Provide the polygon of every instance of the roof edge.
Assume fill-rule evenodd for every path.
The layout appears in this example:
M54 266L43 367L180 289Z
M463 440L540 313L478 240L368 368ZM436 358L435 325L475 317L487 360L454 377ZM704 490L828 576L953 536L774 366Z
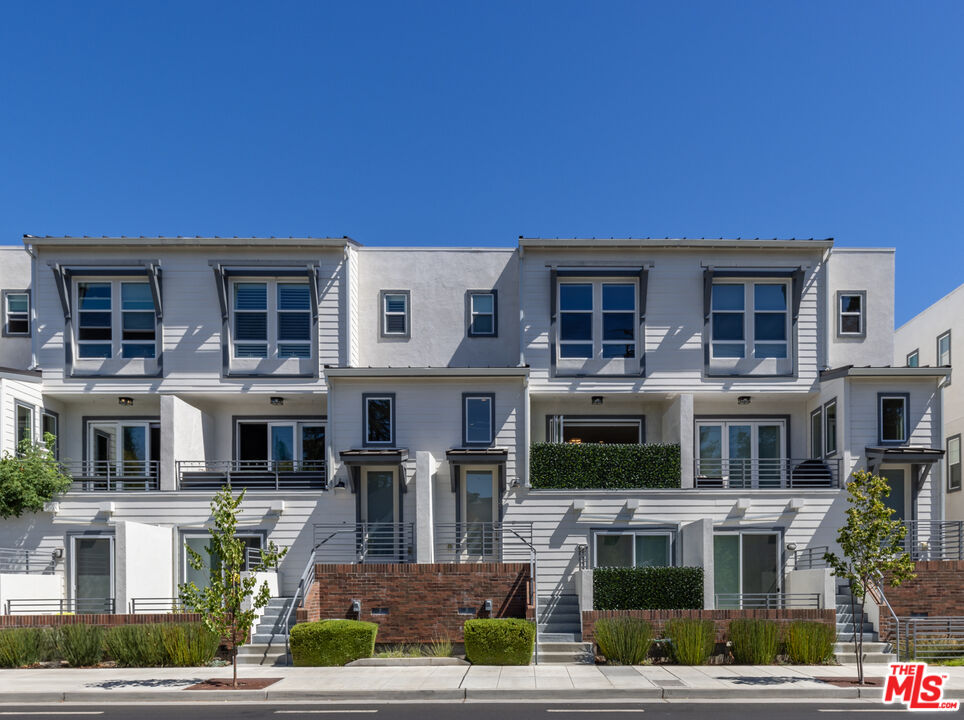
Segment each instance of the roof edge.
M533 249L598 248L611 247L615 248L632 247L660 248L671 249L690 248L763 249L828 249L834 246L834 238L818 239L807 239L713 238L544 238L519 236L519 247Z
M170 236L147 237L143 236L101 236L97 237L79 236L36 236L25 233L22 238L24 245L39 247L91 247L146 246L179 247L226 246L279 247L301 246L316 247L361 247L360 243L347 236L338 238L332 237L268 237Z

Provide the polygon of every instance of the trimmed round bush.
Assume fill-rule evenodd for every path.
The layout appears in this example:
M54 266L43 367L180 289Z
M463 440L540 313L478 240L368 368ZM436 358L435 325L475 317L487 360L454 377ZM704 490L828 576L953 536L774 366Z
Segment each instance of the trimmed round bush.
M530 664L534 648L536 631L534 623L526 620L514 618L501 618L499 619L476 619L466 621L464 625L464 640L466 657L472 664L487 665L526 665Z
M289 643L294 666L341 666L358 659L373 657L375 642L378 627L377 623L353 620L325 620L323 621L296 624L291 630Z

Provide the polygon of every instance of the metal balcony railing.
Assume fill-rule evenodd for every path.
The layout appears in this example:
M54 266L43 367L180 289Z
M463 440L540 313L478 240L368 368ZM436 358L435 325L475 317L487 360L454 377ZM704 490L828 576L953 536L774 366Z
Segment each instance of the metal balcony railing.
M824 554L830 551L828 546L814 546L794 551L793 556L793 570L802 570L822 568L826 568L827 564L824 558Z
M7 599L5 609L7 615L39 614L113 614L115 610L115 598L39 598L37 599Z
M934 560L941 561L964 560L964 521L905 521L907 532L904 539L904 545L912 560Z
M947 660L958 660L964 656L964 617L902 617L898 619L899 631L897 646L900 660L914 660L928 662Z
M365 523L344 523L340 524L328 523L314 525L315 562L320 563L366 563L377 562L400 563L414 562L414 523Z
M61 469L73 479L71 490L83 492L150 491L159 489L159 461L125 461L119 462L86 460L60 462Z
M326 486L325 461L260 461L242 460L220 461L193 461L177 461L176 466L180 490L216 491L223 487L242 488L253 490L323 490Z
M191 612L183 604L180 598L132 598L129 602L129 613L136 614L154 613L161 614Z
M821 593L791 593L775 592L773 593L719 593L715 595L717 609L821 609Z
M531 554L530 549L532 545L532 522L487 522L483 523L461 522L459 523L439 523L435 525L434 553L436 562L528 562Z
M23 574L49 574L54 571L55 563L53 556L48 552L31 551L17 548L0 548L0 573Z
M839 487L840 459L717 459L697 458L695 462L695 484L696 488L741 489L830 489Z

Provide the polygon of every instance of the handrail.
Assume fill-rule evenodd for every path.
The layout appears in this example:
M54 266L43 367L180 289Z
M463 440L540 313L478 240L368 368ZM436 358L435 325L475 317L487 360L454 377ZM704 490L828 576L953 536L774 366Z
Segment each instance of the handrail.
M517 536L520 541L529 547L530 551L530 573L532 581L533 611L534 611L536 629L534 640L534 664L539 665L539 634L538 629L539 619L537 574L537 555L535 547L532 543L524 538L512 527L508 527L507 530Z
M53 572L55 562L53 556L48 553L17 548L0 548L0 572L15 574L49 574Z
M511 527L531 540L532 534L532 522L519 521L481 522L461 521L449 523L435 523L434 528L434 545L436 562L450 562L457 563L487 560L502 562L508 562L528 555L527 546L522 546L507 535L506 531Z
M822 593L792 593L774 592L772 593L715 593L715 604L718 609L804 609L810 608L822 609ZM726 601L731 601L737 605L730 604Z
M839 488L840 468L840 459L800 458L740 458L732 459L710 458L694 458L695 487L709 489L831 489Z
M897 660L900 661L900 622L896 613L886 597L881 584L878 583L870 589L872 594L876 591L880 598L873 598L878 601L878 607L880 599L885 604L895 623L895 639Z
M112 461L84 460L82 461L62 461L58 463L62 471L73 479L71 490L80 492L149 491L159 489L159 460L132 460Z
M6 615L21 614L115 614L115 598L18 598L6 600Z
M290 460L280 461L258 460L235 460L219 461L197 460L180 460L175 463L179 490L209 490L223 487L242 487L254 490L317 490L326 488L325 460Z
M794 561L794 570L814 569L828 567L824 557L825 553L829 552L829 546L814 546L801 549L795 550L793 555Z
M964 560L964 521L927 521L913 520L904 522L907 532L904 539L904 546L912 560L934 560L943 561Z

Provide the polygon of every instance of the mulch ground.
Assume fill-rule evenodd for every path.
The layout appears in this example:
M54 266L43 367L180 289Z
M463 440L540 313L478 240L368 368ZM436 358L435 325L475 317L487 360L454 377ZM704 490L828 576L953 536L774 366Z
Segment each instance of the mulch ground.
M824 682L839 687L860 687L857 677L841 677L814 677L815 680ZM883 687L884 678L880 677L864 677L864 687Z
M282 678L238 678L238 682L237 687L233 687L231 678L217 678L208 680L183 688L187 690L259 690L278 682Z

